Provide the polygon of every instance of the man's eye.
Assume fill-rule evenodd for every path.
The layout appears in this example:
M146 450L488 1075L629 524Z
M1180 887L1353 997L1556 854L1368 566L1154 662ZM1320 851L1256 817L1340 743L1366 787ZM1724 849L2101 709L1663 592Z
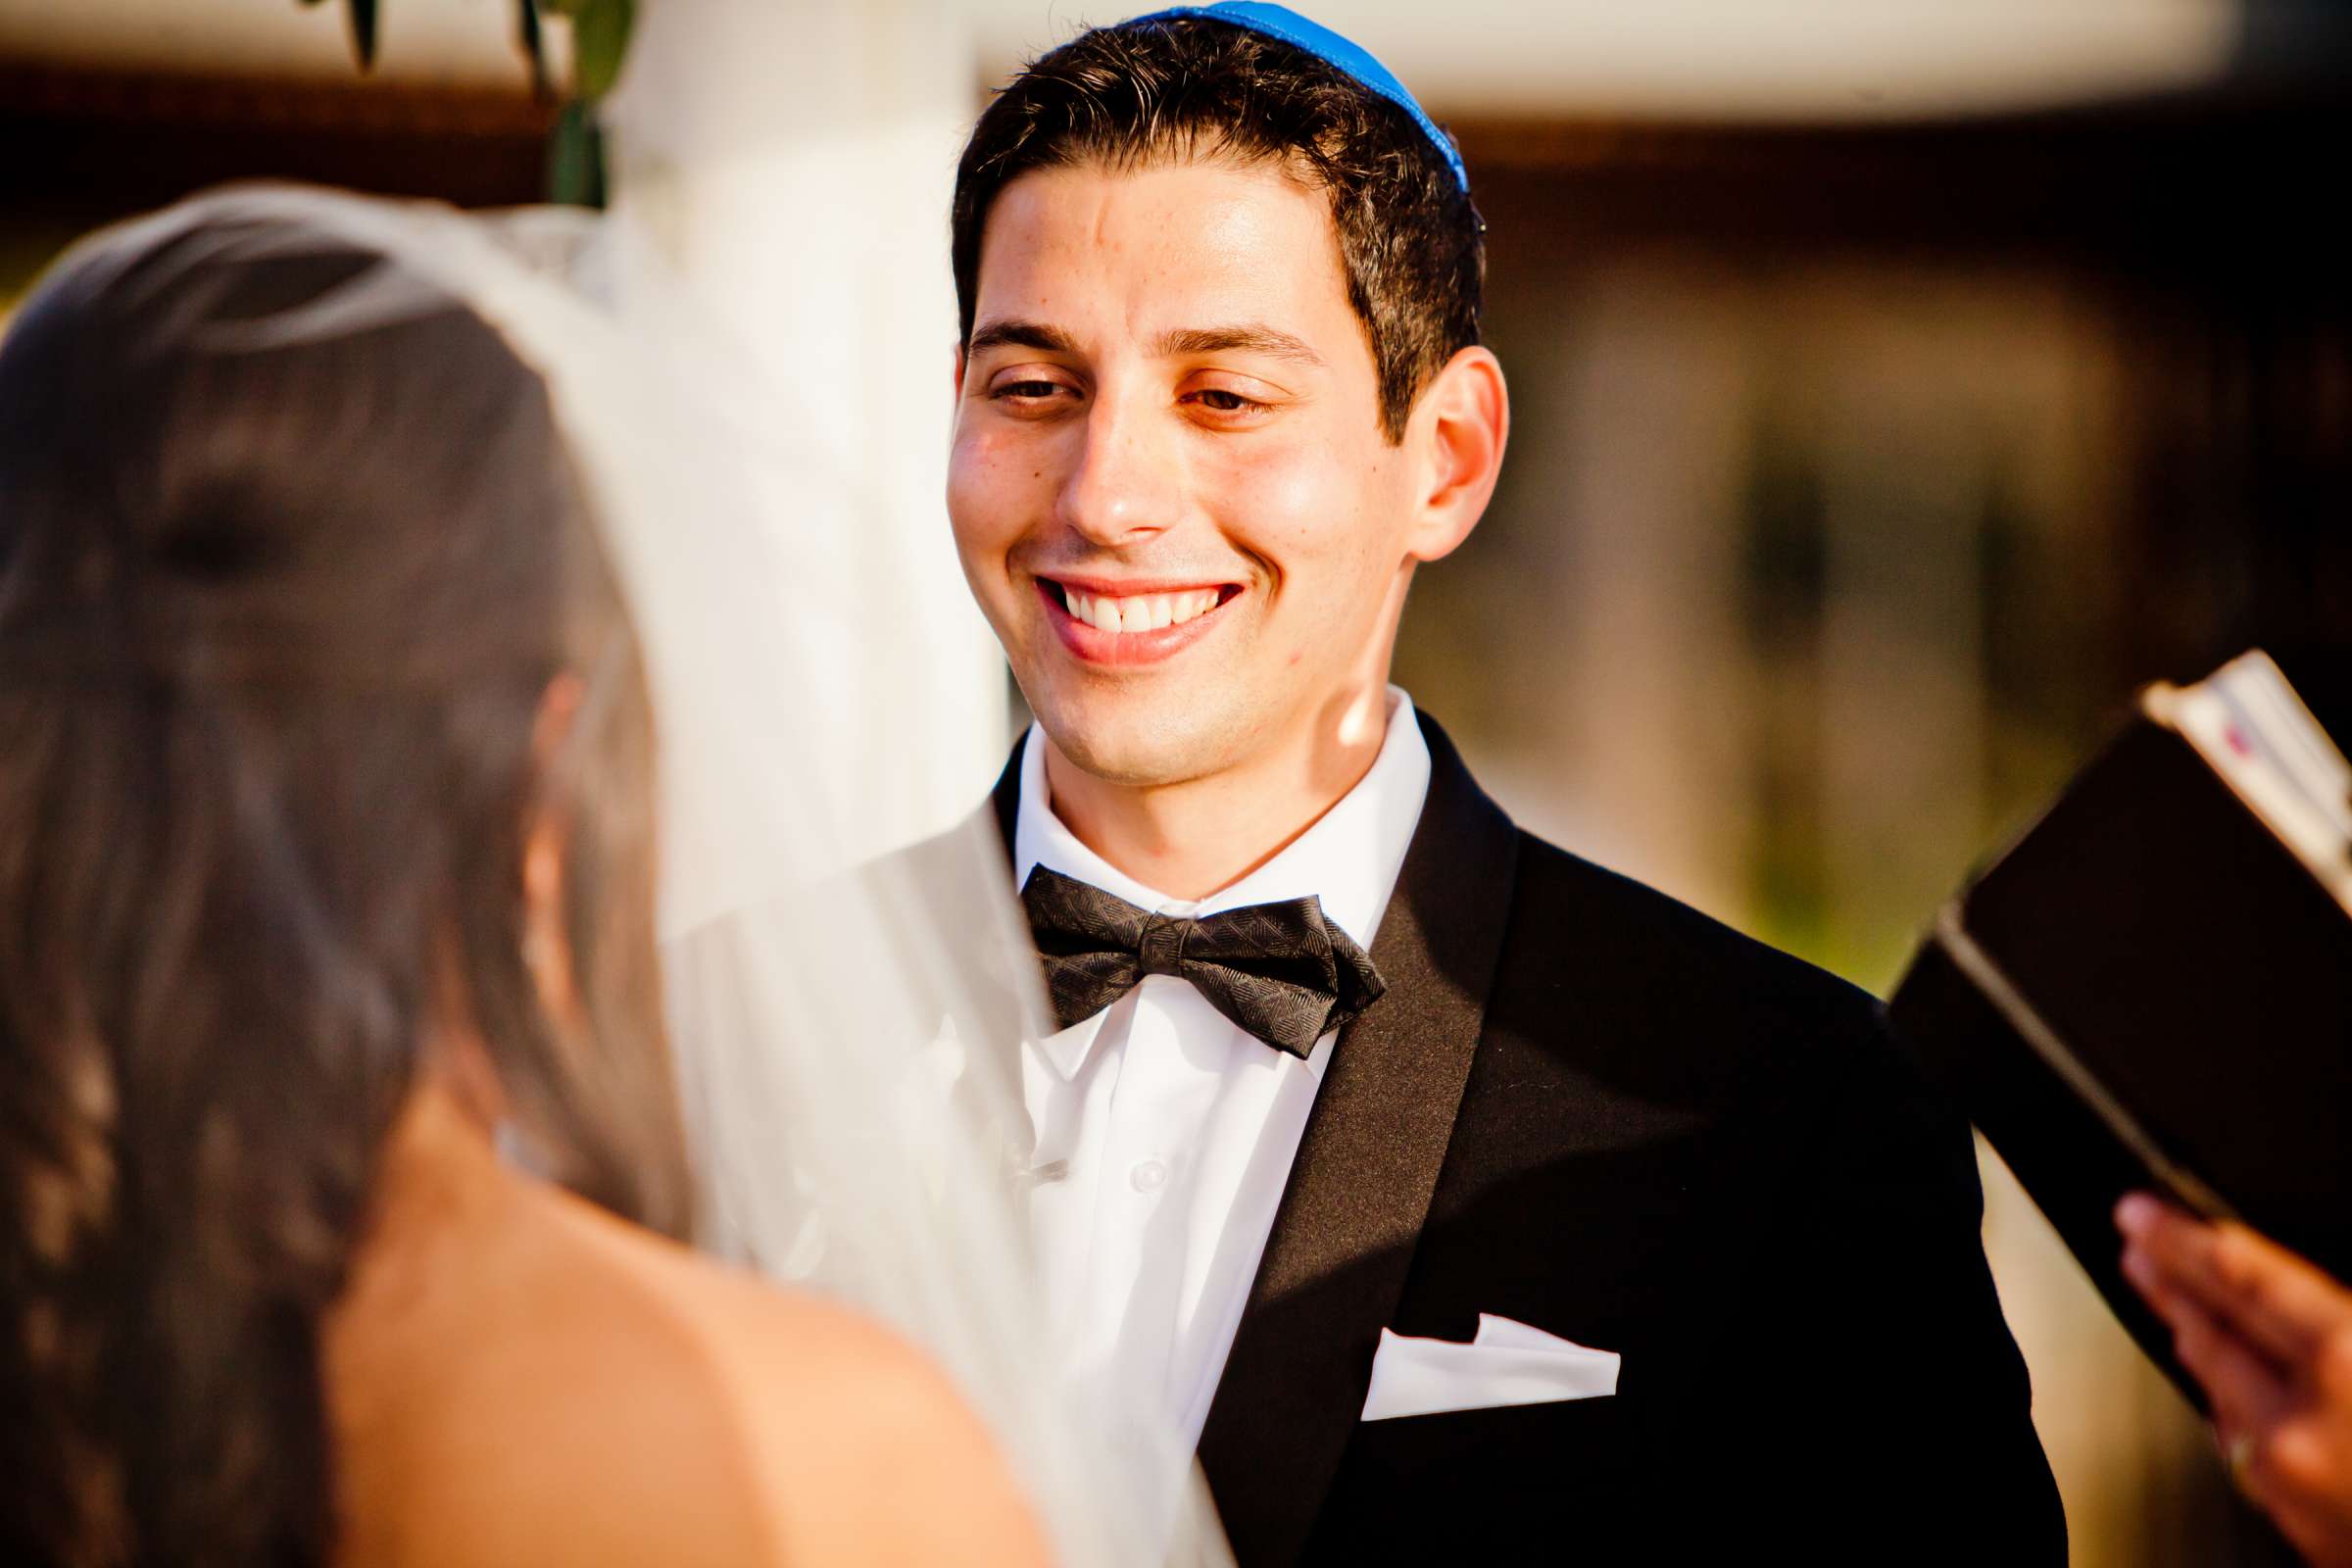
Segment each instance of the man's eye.
M1056 383L1040 380L1023 380L1001 385L995 389L994 396L1003 399L1044 399L1053 397L1062 388Z
M1206 388L1190 393L1189 397L1214 412L1234 413L1260 407L1255 401L1226 389Z

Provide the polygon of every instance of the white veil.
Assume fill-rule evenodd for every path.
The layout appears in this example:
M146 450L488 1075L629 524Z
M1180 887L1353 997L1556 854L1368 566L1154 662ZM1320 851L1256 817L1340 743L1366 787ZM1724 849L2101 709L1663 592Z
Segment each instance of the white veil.
M85 241L82 254L133 256L191 228L208 233L207 256L289 254L314 245L359 246L387 258L318 303L222 329L222 350L339 336L462 302L491 323L546 377L561 426L588 488L644 647L658 728L665 977L688 1123L708 1197L709 1244L788 1282L834 1295L893 1325L943 1364L993 1430L1068 1564L1230 1561L1188 1446L1152 1412L1077 1408L1026 1251L1021 1167L1030 1145L1009 1050L1039 1014L1036 971L992 821L982 819L880 867L851 865L852 844L833 819L828 674L869 638L922 635L867 606L831 603L794 564L860 523L859 486L819 452L790 445L779 401L625 231L584 212L532 210L491 217L290 186L242 186L203 196Z

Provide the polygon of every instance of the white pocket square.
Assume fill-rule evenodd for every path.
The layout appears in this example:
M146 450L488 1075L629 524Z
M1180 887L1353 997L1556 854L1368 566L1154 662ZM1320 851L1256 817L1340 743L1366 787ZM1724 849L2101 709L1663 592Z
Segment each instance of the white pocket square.
M1402 1336L1383 1328L1361 1419L1365 1421L1614 1396L1622 1358L1617 1352L1591 1348L1507 1318L1481 1313L1476 1335L1470 1344Z

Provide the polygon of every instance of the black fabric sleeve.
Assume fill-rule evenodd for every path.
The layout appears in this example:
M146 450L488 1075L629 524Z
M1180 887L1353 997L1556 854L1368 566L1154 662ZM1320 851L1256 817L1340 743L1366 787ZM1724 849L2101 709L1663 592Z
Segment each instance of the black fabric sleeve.
M1824 1065L1829 1071L1808 1141L1774 1225L1753 1253L1759 1289L1748 1296L1753 1332L1717 1364L1750 1387L1731 1422L1754 1456L1722 1526L1722 1536L1797 1546L1806 1561L2064 1565L2068 1553L2063 1505L2033 1424L2028 1371L2004 1321L1981 1240L1982 1193L1970 1128L1916 1076L1885 1032L1879 1008L1858 999Z

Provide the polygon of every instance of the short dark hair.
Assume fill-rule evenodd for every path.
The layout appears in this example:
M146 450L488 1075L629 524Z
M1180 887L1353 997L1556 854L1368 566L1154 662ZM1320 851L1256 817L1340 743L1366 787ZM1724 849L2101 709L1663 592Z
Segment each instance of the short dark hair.
M1400 439L1414 400L1457 350L1478 342L1484 264L1483 223L1446 160L1406 110L1298 46L1224 23L1181 17L1093 29L1039 58L1003 89L980 117L959 162L952 213L952 253L963 342L971 338L985 222L997 196L1017 177L1037 170L1099 163L1117 168L1195 158L1280 162L1327 190L1350 304L1366 329L1379 378L1382 426L1391 442Z

